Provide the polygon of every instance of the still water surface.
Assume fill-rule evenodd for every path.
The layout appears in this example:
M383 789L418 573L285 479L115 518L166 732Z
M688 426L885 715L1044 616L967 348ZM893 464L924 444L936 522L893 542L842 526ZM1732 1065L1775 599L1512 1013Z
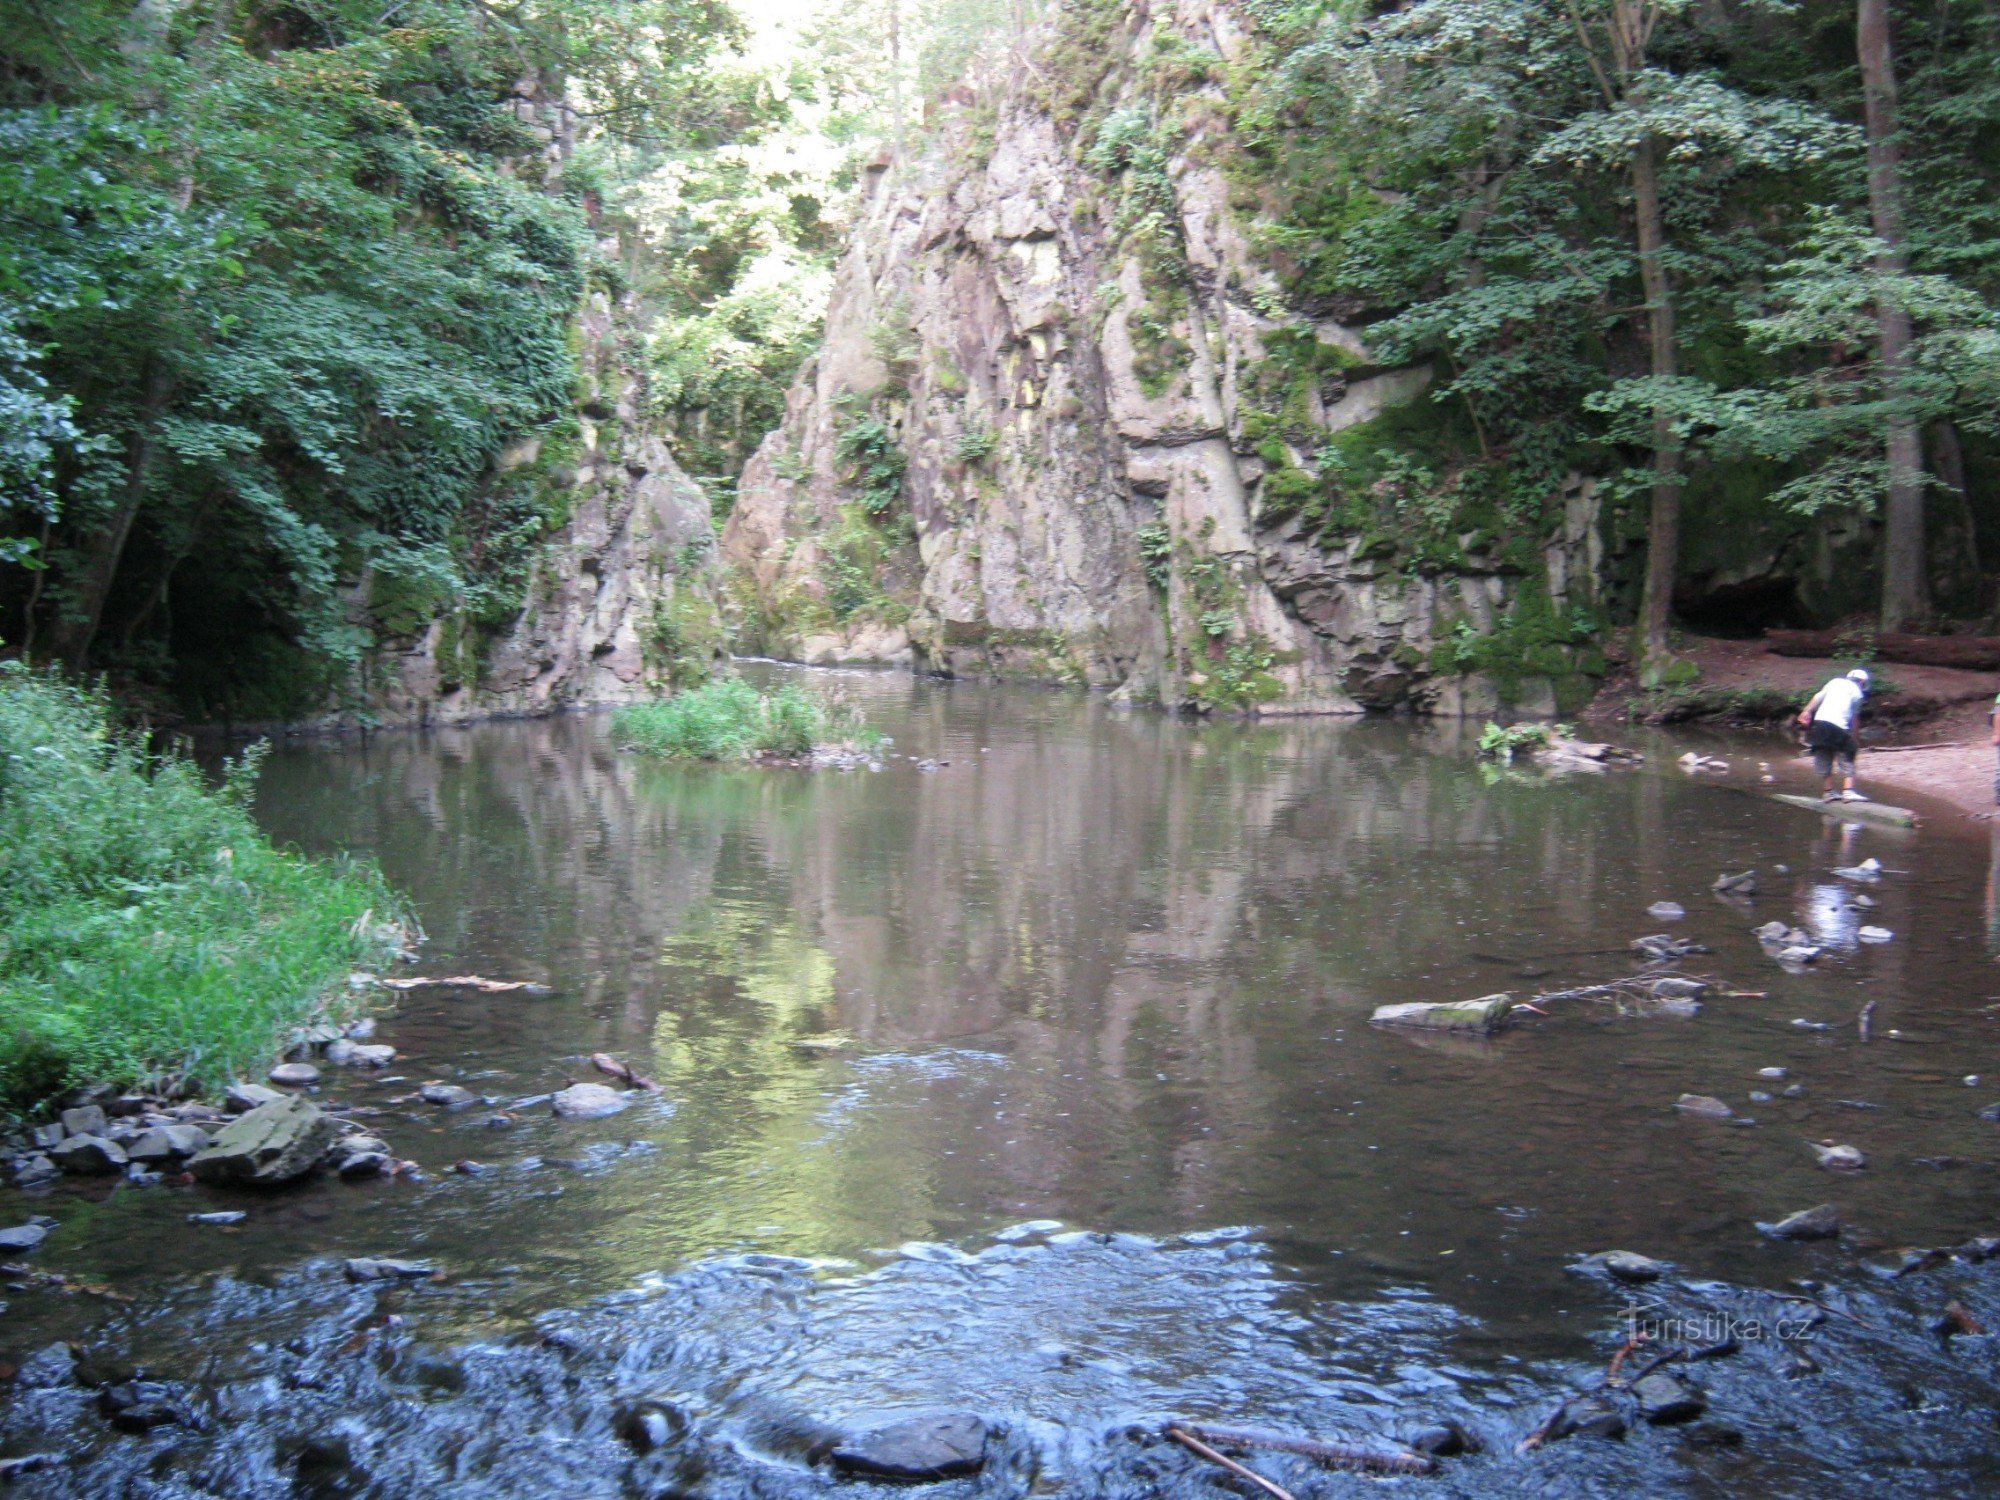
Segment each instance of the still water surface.
M136 1294L139 1312L19 1304L15 1343L56 1332L107 1340L185 1380L191 1330L216 1383L272 1378L255 1351L228 1354L256 1331L332 1337L368 1302L312 1258L364 1254L436 1258L450 1283L396 1297L414 1349L455 1349L456 1373L414 1419L382 1389L402 1378L392 1360L339 1400L417 1425L328 1493L788 1494L805 1481L762 1403L835 1424L881 1409L966 1404L1010 1425L1008 1457L966 1493L1221 1493L1176 1456L1149 1478L1107 1434L1179 1411L1300 1430L1392 1437L1423 1418L1457 1415L1493 1445L1441 1481L1465 1493L1998 1493L1991 1338L1939 1346L1920 1326L1951 1295L1988 1307L1994 1278L1961 1269L1928 1286L1878 1281L1864 1255L2000 1231L2000 1129L1975 1113L2000 1095L1992 849L1983 835L1841 828L1758 796L1753 743L1728 786L1684 776L1659 740L1646 770L1552 780L1478 765L1466 727L1398 722L1189 723L1063 693L828 673L895 742L879 773L657 765L617 752L601 715L392 736L273 754L257 813L281 841L372 856L414 900L427 934L420 969L544 982L548 997L416 991L381 1022L403 1057L385 1079L335 1074L324 1098L388 1111L370 1122L427 1176L256 1200L241 1231L195 1230L184 1215L222 1204L182 1191L65 1198L44 1260ZM1765 1348L1714 1366L1715 1419L1745 1442L1640 1432L1608 1458L1577 1440L1521 1461L1510 1448L1568 1390L1594 1382L1619 1338L1623 1294L1567 1268L1577 1255L1621 1246L1676 1263L1668 1303L1773 1315L1768 1293L1812 1276L1875 1308L1818 1378L1785 1381ZM1559 989L1623 975L1660 899L1688 908L1670 930L1714 948L1687 968L1759 998L1716 998L1691 1019L1573 1000L1491 1042L1410 1037L1366 1024L1377 1004ZM595 1380L587 1407L669 1387L734 1457L653 1478L593 1460L549 1488L546 1422ZM392 1103L434 1078L507 1102L586 1078L600 1050L659 1080L661 1093L599 1123ZM254 1414L199 1461L287 1483L283 1425ZM1775 1245L1753 1225L1828 1200L1854 1228L1845 1245ZM1773 917L1812 929L1831 950L1810 973L1785 974L1748 933ZM445 1462L433 1405L530 1430ZM1127 1239L996 1244L996 1230L1045 1219ZM536 1369L551 1317L595 1373ZM1754 1126L1688 1118L1670 1107L1682 1091L1719 1096ZM1822 1171L1807 1140L1859 1145L1867 1172ZM1758 868L1754 903L1710 895L1717 872ZM1864 889L1829 873L1872 854L1895 873ZM806 1055L794 1042L832 1032L854 1041L843 1056ZM1303 1495L1368 1485L1292 1471ZM156 1494L265 1493L242 1478ZM604 1415L575 1418L567 1443L605 1439ZM1878 1041L1861 1045L1852 1018L1873 998ZM1882 946L1855 941L1863 920L1896 933Z

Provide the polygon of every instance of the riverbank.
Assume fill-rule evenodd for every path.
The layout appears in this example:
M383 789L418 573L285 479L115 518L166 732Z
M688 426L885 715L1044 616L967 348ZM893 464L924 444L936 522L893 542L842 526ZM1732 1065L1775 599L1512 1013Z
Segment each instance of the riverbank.
M276 847L257 827L248 809L261 755L247 752L213 789L189 760L154 756L119 731L103 695L20 667L0 669L0 1104L27 1109L78 1085L155 1088L179 1096L215 1090L275 1060L299 1027L318 1020L350 1021L357 1012L345 976L388 960L402 944L401 903L373 867L348 860L311 860Z

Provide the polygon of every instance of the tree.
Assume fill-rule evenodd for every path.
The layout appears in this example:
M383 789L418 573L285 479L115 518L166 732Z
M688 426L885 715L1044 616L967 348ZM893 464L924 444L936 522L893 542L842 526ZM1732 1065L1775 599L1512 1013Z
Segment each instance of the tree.
M1856 37L1863 88L1867 160L1867 196L1878 248L1875 261L1881 294L1875 308L1878 330L1878 356L1889 401L1895 406L1885 425L1886 488L1881 624L1884 631L1899 631L1928 614L1923 476L1920 432L1914 416L1901 408L1908 372L1913 323L1896 287L1908 269L1902 187L1903 142L1897 124L1897 89L1888 0L1858 0Z

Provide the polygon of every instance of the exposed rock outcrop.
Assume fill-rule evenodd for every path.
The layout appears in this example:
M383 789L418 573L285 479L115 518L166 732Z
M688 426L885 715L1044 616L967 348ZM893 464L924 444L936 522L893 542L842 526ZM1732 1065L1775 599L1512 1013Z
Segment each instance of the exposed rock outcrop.
M1355 328L1290 296L1262 242L1273 210L1230 169L1228 70L1254 61L1249 24L1233 0L1136 0L1110 9L1073 124L1050 102L1051 74L1079 66L1074 45L957 92L917 159L875 165L855 238L839 269L822 350L793 386L784 422L748 464L724 538L744 643L806 660L886 660L946 674L1072 681L1178 705L1224 711L1303 712L1402 707L1449 713L1557 709L1558 689L1541 669L1467 678L1433 652L1501 626L1528 582L1547 611L1594 603L1604 560L1595 494L1584 482L1551 501L1560 525L1505 555L1499 537L1466 534L1445 564L1400 555L1394 539L1301 504L1324 445L1423 398L1428 368L1380 366ZM1158 57L1203 58L1172 91L1161 88Z
M535 715L576 705L614 703L653 695L670 684L678 668L706 658L719 644L712 527L708 497L674 462L662 425L647 412L633 307L595 290L578 316L583 375L572 426L505 453L494 484L530 487L544 509L566 518L535 546L518 610L480 610L460 599L405 598L392 581L364 576L350 592L350 617L386 643L364 662L359 707L377 724L449 723L496 715Z

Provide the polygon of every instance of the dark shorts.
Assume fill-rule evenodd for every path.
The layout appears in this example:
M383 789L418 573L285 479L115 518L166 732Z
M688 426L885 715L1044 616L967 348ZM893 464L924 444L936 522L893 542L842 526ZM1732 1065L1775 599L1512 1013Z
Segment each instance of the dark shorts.
M1809 726L1806 740L1817 773L1823 777L1836 774L1851 778L1854 774L1858 745L1852 733L1828 721L1816 720Z

